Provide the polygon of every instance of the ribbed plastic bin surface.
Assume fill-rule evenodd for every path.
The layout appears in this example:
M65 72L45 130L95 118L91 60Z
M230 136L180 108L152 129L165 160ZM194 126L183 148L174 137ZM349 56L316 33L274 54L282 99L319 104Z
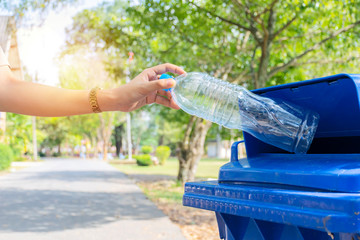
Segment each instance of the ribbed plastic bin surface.
M309 189L295 189L278 186L250 184L223 184L216 181L207 181L209 182L190 183L186 183L183 201L184 206L189 206L213 211L217 213L218 220L221 238L229 240L284 239L292 240L305 239L311 240L320 239L352 239L343 237L348 236L355 236L360 230L360 194L356 193L345 193L321 192Z
M287 153L280 149L264 143L248 134L244 133L247 154L247 158L238 159L237 143L233 143L231 161L220 168L218 181L191 183L186 183L183 205L215 211L219 226L220 238L228 240L255 240L260 239L264 240L333 239L343 240L360 239L360 161L360 109L359 98L360 80L359 75L351 75L341 74L328 77L256 90L254 92L269 97L280 98L311 109L320 114L320 121L316 135L308 154L299 155Z

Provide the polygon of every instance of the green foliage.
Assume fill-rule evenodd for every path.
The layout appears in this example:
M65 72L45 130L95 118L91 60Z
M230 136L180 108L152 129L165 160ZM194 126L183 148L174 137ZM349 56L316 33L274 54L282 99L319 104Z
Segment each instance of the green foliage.
M26 22L31 21L35 18L40 18L40 20L44 20L44 18L47 14L49 9L59 9L73 3L77 2L77 0L20 0L16 1L8 0L0 0L0 8L6 9L18 20L25 17Z
M139 145L141 146L146 145L154 146L161 145L174 145L178 142L181 141L184 131L183 127L186 121L180 121L180 117L176 119L172 116L177 112L180 112L179 116L184 116L188 119L188 114L181 113L181 111L177 111L158 105L152 105L132 113L132 131L134 143L135 147Z
M46 154L42 152L39 152L39 156L42 157L46 157Z
M218 134L220 134L220 138L223 140L230 140L239 139L243 139L243 133L241 130L235 129L231 129L225 128L215 124L213 124L209 130L205 140L216 139Z
M73 45L62 53L61 59L59 59L60 65L60 73L59 75L61 87L71 89L90 89L96 86L100 86L107 89L115 87L118 85L111 77L108 71L105 63L108 59L108 57L104 52L96 50L92 51L92 50L82 45ZM117 125L124 120L125 114L120 112L106 112L99 114L92 114L68 117L66 120L69 127L67 131L66 138L62 141L73 146L80 145L81 140L85 139L92 143L92 150L95 150L95 146L98 141L110 141L111 131L114 125Z
M10 167L11 165L11 163L14 159L13 151L12 150L8 145L0 144L0 170L4 170Z
M167 146L158 146L156 149L156 157L159 159L160 165L164 165L167 160L170 156L171 152L170 148Z
M148 166L152 165L152 163L151 156L148 154L145 154L141 155L137 155L133 156L136 160L138 166Z
M54 152L52 155L52 157L61 157L61 153L57 152Z
M129 14L134 22L134 28L142 33L150 41L149 45L154 54L164 61L168 61L184 66L187 71L201 70L212 74L221 72L222 68L228 69L221 76L226 80L244 84L249 88L255 87L256 80L259 87L301 80L308 78L347 71L352 71L349 62L359 62L358 50L359 46L358 40L359 1L310 1L306 0L294 1L285 0L225 1L210 0L198 1L183 1L171 0L167 1L149 0L146 5L139 4L128 9ZM333 33L356 22L355 28L350 28L338 35ZM340 13L342 17L335 17Z
M164 62L170 62L181 66L187 71L203 71L234 83L243 85L248 88L253 88L274 85L342 72L355 72L359 63L359 12L359 1L343 0L339 1L283 0L276 1L270 0L239 1L223 0L182 1L174 0L148 0L144 1L115 1L90 10L83 11L74 18L74 24L69 30L68 46L84 45L94 52L100 49L107 53L107 70L122 80L125 72L127 53L130 49L136 54L130 74L132 78L145 68ZM186 127L190 116L184 112L157 107L149 107L151 116L157 116L149 120L149 124L145 125L141 117L134 117L139 121L133 125L135 146L151 144L157 140L159 145L172 145L182 139L185 130L191 130L192 126ZM219 130L214 125L210 133L215 137L218 133L225 138L230 139L241 137L238 131Z
M65 141L68 136L69 129L71 128L71 125L68 119L64 117L60 118L54 117L50 117L52 118L37 118L39 119L38 123L39 129L40 129L46 133L46 137L44 139L41 143L41 147L48 147L50 148L57 147L59 148L64 141ZM58 152L58 155L60 155L60 152Z
M139 146L146 145L157 145L157 138L156 134L158 126L156 126L154 119L151 113L147 112L149 111L137 110L139 111L132 112L131 115L132 122L131 125L132 136L134 148L138 148Z
M29 146L32 140L32 128L31 117L13 113L7 113L7 118L6 137L7 141L13 152L16 157L19 157L29 151L30 146Z
M151 146L142 146L141 148L141 152L144 154L149 154L153 152L153 147Z

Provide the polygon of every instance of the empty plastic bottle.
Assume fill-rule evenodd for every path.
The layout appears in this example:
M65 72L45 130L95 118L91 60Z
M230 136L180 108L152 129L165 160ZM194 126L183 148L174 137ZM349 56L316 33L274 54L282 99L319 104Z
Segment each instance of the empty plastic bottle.
M238 129L245 131L257 138L267 143L290 152L301 153L306 153L309 148L315 134L319 119L319 115L313 111L279 99L272 99L260 96L252 93L243 87L226 82L204 73L192 72L175 77L177 84L171 91L172 96L181 109L188 113L213 122L223 126L227 128ZM168 78L170 75L162 75L161 78Z

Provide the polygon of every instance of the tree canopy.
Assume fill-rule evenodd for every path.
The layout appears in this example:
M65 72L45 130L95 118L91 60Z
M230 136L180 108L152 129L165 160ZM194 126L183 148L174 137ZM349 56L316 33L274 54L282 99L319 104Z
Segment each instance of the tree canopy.
M69 36L68 47L84 44L96 51L100 49L108 55L108 70L120 79L124 76L125 62L128 51L135 52L136 62L131 72L135 75L145 68L164 62L170 62L182 66L187 71L199 71L206 72L224 80L243 85L251 89L294 81L351 70L359 61L358 25L359 25L358 1L322 1L258 0L254 1L240 0L205 0L201 1L185 0L148 0L135 3L119 1L104 4L97 8L83 11L74 18L74 23L68 32ZM196 165L202 154L206 133L210 127L211 123L191 117L181 111L163 110L159 113L165 119L181 123L183 130L183 142L188 144L180 146L179 160L184 159L184 166L190 172L196 171Z
M356 72L359 62L359 12L360 2L355 0L326 1L302 0L200 0L142 0L137 2L116 0L111 2L104 3L95 8L83 10L74 17L72 26L67 30L68 38L60 63L61 67L61 86L69 88L89 88L98 79L102 79L99 83L106 87L110 87L125 83L125 77L130 69L130 79L148 67L169 61L183 67L185 71L202 71L235 84L240 84L250 89L258 88L344 72ZM133 141L146 144L153 144L163 142L172 145L173 150L178 147L180 166L186 168L190 177L195 174L197 162L202 156L206 134L210 128L209 138L219 134L231 140L234 136L241 136L241 132L221 129L204 120L190 116L181 111L176 111L157 106L150 106L133 113L136 119L133 124L136 129ZM94 133L91 128L100 128L102 139L109 141L109 132L120 117L106 115L98 120L82 117L76 118L83 126L69 128L72 136L85 135L89 138L94 138ZM46 9L76 2L75 0L37 1L25 0L16 6L20 13L33 9ZM127 61L129 51L135 52L135 59L130 66ZM142 118L149 118L146 124L141 122ZM74 60L77 64L66 64ZM176 147L174 142L181 142ZM186 176L179 180L187 180Z

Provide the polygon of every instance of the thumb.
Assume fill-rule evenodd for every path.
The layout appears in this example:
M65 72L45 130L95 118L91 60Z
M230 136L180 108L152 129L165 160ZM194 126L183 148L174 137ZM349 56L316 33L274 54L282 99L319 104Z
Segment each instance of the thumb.
M170 88L174 87L176 83L174 79L161 79L159 80L154 80L147 83L146 88L149 92Z

